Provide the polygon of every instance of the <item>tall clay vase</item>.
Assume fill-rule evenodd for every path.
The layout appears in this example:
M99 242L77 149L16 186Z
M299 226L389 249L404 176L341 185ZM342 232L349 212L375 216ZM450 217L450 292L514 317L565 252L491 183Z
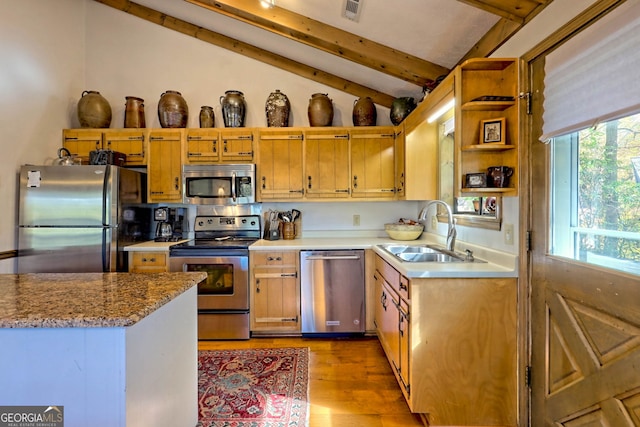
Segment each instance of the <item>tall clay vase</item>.
M130 96L126 96L125 110L124 121L124 128L145 128L146 124L144 108L144 99L136 97Z
M354 126L375 126L377 119L377 113L375 105L370 97L362 98L355 101L354 102L353 112L352 117Z
M265 107L267 122L267 127L289 127L290 102L287 96L276 89L274 93L273 91L266 100Z
M220 97L220 103L222 107L223 120L226 127L244 127L246 110L246 102L243 94L241 91L233 90L225 91L225 95Z
M417 105L415 99L411 97L402 97L394 99L390 111L390 119L393 124L398 125L415 109Z
M186 128L188 120L188 107L186 102L180 92L169 90L161 95L158 105L158 112L161 128Z
M334 111L332 101L327 94L314 93L309 101L308 112L309 121L311 127L329 126L332 124Z
M107 128L110 126L112 117L112 111L109 102L97 91L83 91L80 99L77 105L77 115L81 127L86 128Z
M200 128L213 128L215 121L215 117L213 108L209 106L202 106L199 116L199 120Z

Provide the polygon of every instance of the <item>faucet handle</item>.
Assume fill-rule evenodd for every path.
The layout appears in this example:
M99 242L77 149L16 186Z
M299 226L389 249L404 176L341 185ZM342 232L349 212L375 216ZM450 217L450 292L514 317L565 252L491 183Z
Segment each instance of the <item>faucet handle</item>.
M465 250L466 254L465 261L474 261L473 251L467 249Z

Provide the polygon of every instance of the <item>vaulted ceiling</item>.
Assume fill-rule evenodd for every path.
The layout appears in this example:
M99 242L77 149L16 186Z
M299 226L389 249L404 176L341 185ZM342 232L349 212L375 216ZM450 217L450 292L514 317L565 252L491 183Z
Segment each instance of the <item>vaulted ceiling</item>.
M469 58L488 56L549 4L552 0L390 0L275 0L275 6L264 8L259 0L126 0L94 0L164 27L269 64L359 97L370 96L376 103L389 107L394 98L401 96L417 96L434 85L437 78L446 74L456 65ZM358 15L355 20L344 17L346 9Z

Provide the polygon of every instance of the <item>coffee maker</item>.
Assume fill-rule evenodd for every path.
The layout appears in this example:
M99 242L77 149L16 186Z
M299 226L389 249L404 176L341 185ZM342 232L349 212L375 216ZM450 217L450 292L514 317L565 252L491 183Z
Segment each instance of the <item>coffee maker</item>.
M170 241L173 236L173 229L172 225L170 221L169 212L169 208L165 207L161 207L154 209L154 220L157 222L155 236L155 241Z

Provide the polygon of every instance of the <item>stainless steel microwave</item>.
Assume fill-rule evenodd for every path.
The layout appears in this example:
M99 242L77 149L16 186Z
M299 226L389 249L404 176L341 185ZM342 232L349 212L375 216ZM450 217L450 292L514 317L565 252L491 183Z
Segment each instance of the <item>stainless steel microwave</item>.
M199 205L237 205L255 203L255 164L219 164L214 165L183 165L183 203Z

